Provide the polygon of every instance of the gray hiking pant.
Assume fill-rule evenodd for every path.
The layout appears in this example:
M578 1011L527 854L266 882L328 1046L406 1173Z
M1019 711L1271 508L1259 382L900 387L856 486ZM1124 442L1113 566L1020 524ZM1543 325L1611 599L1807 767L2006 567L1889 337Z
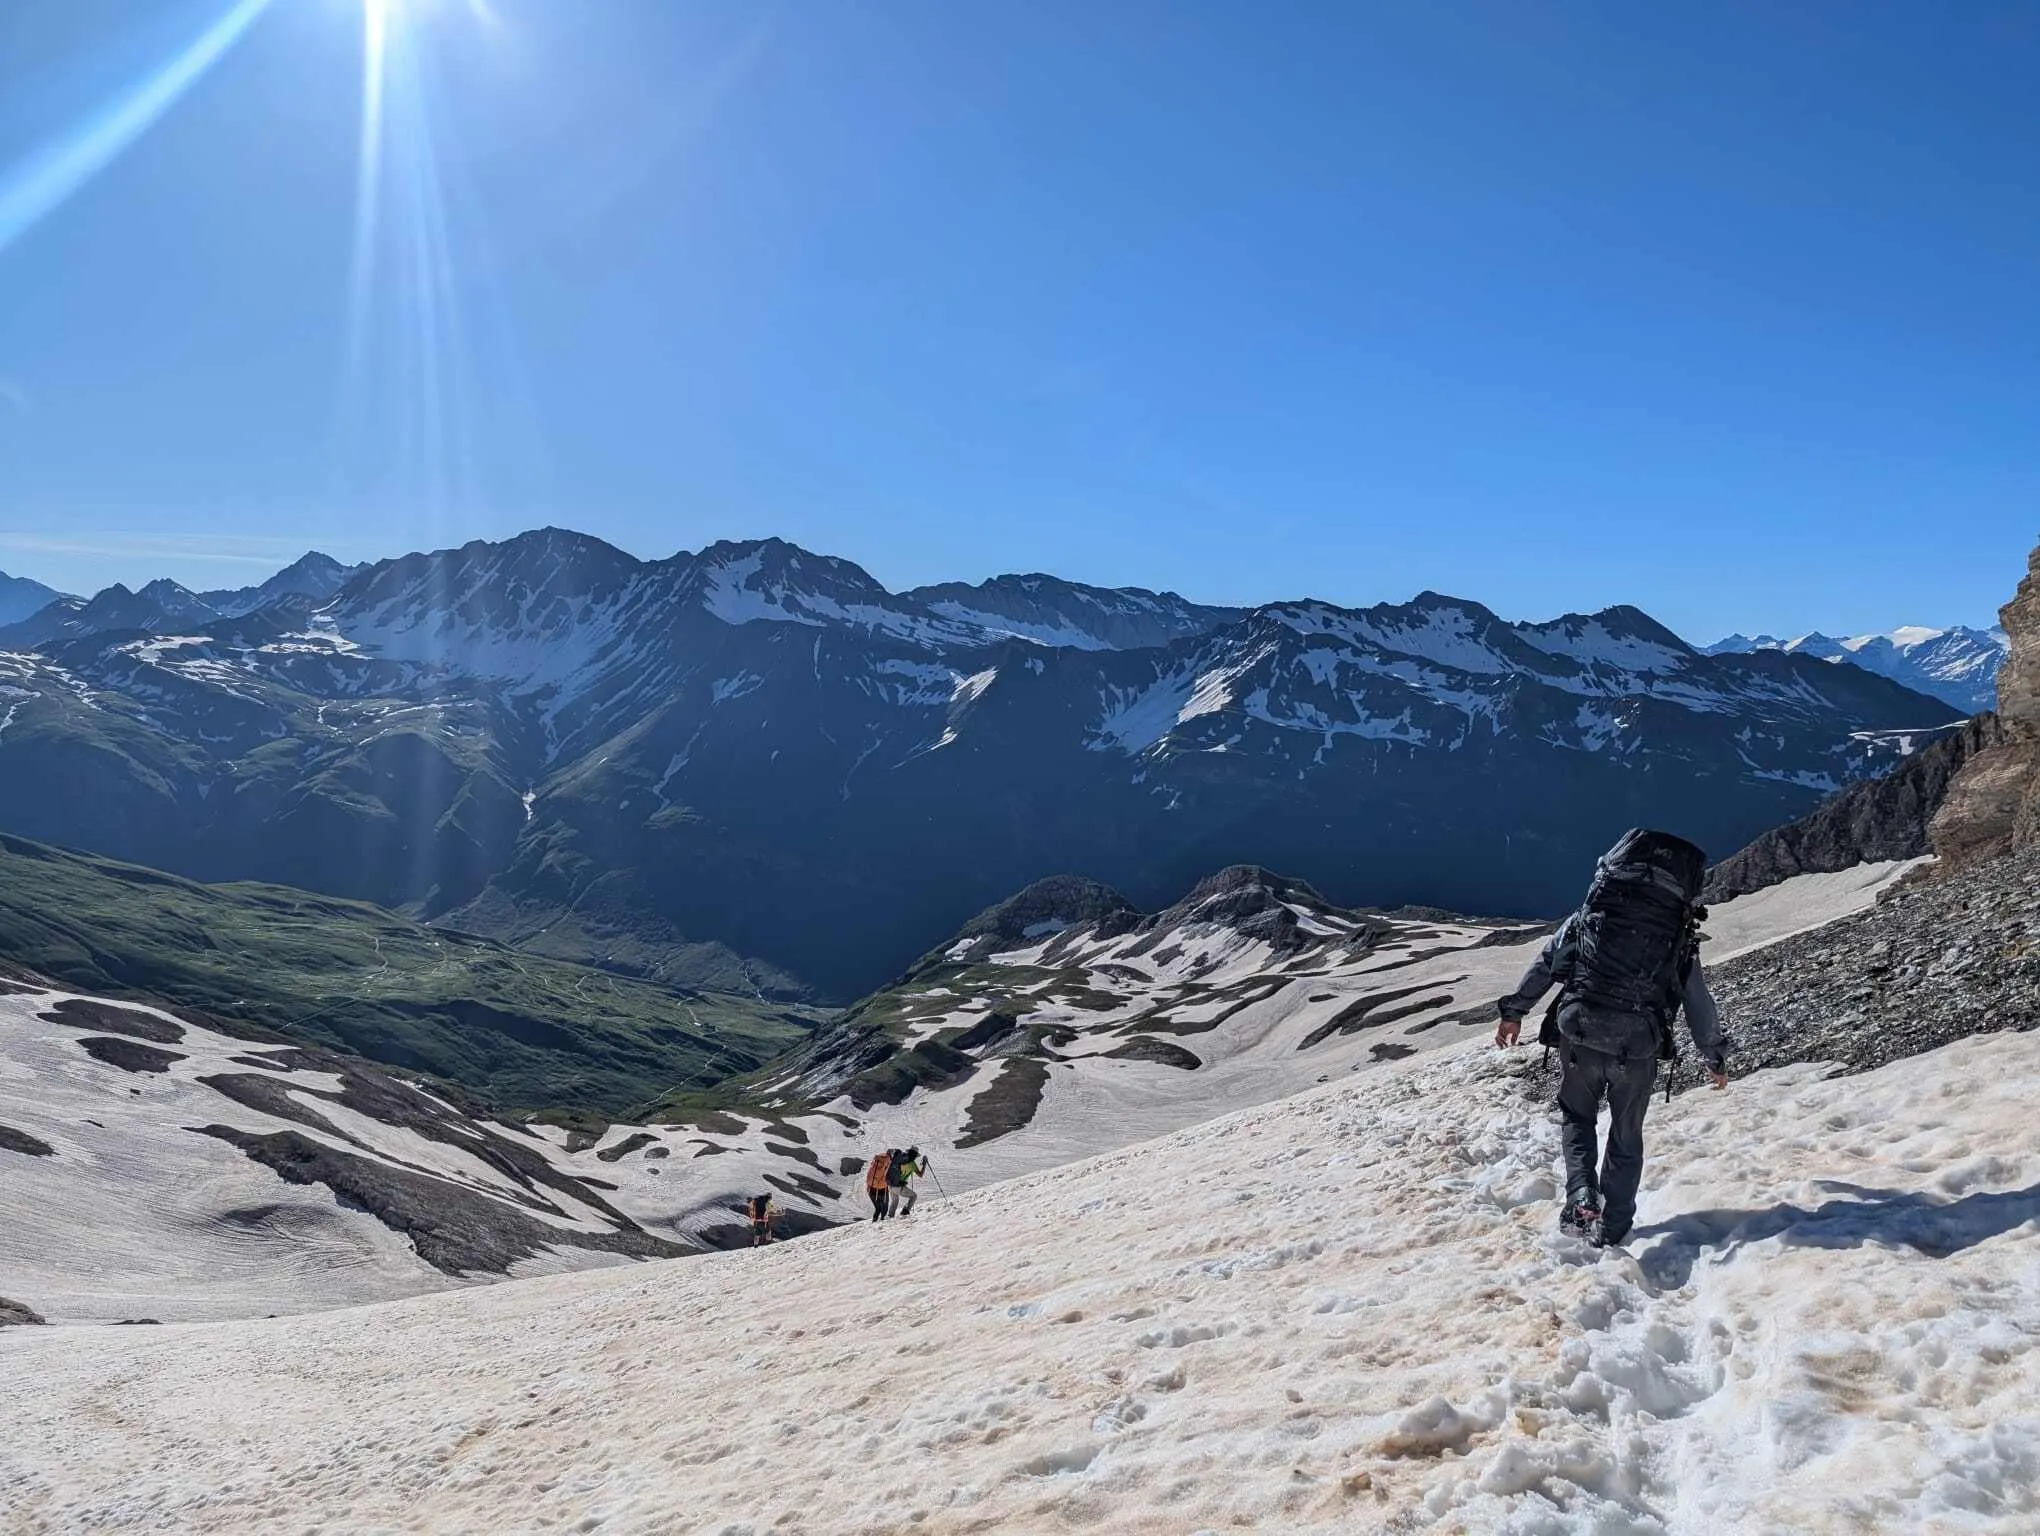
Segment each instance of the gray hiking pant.
M1618 1057L1567 1040L1561 1047L1563 1064L1558 1102L1563 1119L1562 1138L1569 1204L1594 1204L1603 1211L1603 1230L1611 1243L1626 1236L1633 1222L1644 1157L1642 1129L1658 1066L1654 1049ZM1611 1114L1605 1157L1597 1166L1597 1119L1604 1099Z

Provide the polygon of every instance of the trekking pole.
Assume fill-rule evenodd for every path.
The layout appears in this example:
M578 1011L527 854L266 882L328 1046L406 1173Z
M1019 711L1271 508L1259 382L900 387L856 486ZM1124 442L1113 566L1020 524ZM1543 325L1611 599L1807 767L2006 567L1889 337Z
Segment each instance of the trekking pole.
M941 1197L945 1202L949 1199L939 1177L930 1165L927 1170L930 1177L934 1182Z

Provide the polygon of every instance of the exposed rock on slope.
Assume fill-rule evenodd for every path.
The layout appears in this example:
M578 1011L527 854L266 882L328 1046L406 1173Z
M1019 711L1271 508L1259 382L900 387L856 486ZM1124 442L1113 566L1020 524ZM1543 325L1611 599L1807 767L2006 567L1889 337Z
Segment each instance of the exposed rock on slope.
M1801 874L1843 871L1861 864L1923 857L1933 851L1930 827L1956 777L1973 758L2008 739L1995 716L1985 714L1936 739L1884 777L1851 786L1807 817L1765 834L1710 871L1706 898L1715 903L1764 889Z
M1977 1033L2040 1026L2040 847L1967 867L1946 879L1901 885L1872 909L1712 968L1712 981L1730 1033L1737 1070L1804 1061L1832 1061L1865 1070Z
M2010 639L2010 653L1998 676L1999 715L2005 739L1967 763L1952 785L1933 827L1933 843L1944 865L1957 867L2040 841L2040 548L2036 548L2015 598L2000 612L2003 626Z

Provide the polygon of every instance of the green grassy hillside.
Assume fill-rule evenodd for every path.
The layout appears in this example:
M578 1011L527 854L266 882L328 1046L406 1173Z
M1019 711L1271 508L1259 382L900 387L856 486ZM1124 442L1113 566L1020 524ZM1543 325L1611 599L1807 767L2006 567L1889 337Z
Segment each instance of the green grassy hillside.
M753 1069L803 1039L815 1021L812 1014L746 997L665 987L514 950L488 940L426 927L372 906L264 884L205 885L144 868L0 835L0 958L82 991L158 1001L257 1027L278 1037L348 1050L389 1066L446 1079L511 1110L590 1110L613 1117L675 1090L699 1089Z

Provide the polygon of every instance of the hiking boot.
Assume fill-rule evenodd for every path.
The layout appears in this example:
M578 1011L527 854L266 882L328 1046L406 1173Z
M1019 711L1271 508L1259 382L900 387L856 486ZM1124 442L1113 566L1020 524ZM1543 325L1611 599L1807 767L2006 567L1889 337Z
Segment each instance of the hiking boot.
M1562 1234L1579 1238L1598 1247L1603 1242L1601 1209L1590 1203L1568 1204L1562 1212L1559 1225Z

